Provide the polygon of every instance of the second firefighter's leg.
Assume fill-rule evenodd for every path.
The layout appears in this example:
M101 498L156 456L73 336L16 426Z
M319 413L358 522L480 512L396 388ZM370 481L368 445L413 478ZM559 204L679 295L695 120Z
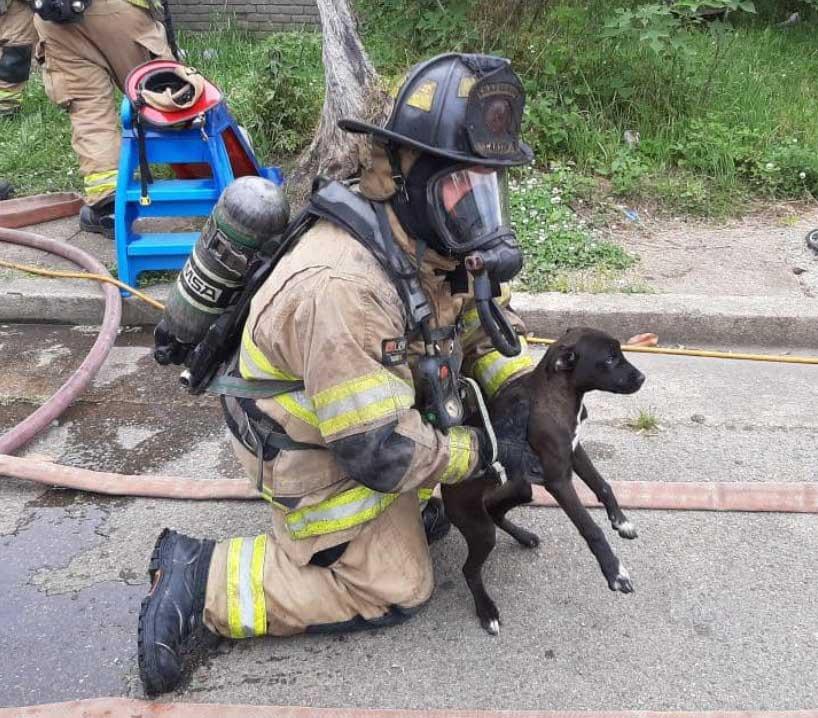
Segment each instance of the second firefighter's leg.
M25 84L29 78L33 47L37 40L37 36L33 26L32 13L27 4L18 0L12 0L5 13L0 14L0 117L16 113L20 108Z
M68 110L72 127L72 146L78 158L84 184L86 206L80 214L81 228L113 237L113 201L116 188L120 141L120 133L114 95L114 86L102 59L83 34L73 26L55 26L38 18L35 22L43 40L45 57L44 82L50 99Z

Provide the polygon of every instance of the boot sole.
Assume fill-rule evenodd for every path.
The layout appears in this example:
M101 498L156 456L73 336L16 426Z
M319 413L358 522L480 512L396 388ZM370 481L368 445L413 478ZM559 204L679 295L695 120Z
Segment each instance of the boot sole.
M141 603L138 621L138 653L139 673L146 695L151 696L166 692L173 689L159 676L154 653L148 650L148 646L155 646L153 623L149 618L152 597L160 595L167 572L162 572L159 581L150 593L144 597ZM170 540L174 539L176 532L166 528L160 533L155 544L148 567L148 572L152 584L154 576L161 566L162 545L166 539Z

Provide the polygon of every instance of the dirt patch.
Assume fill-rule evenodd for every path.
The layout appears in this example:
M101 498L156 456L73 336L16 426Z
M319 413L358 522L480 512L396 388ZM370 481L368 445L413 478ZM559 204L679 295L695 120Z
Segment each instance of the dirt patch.
M604 238L618 243L641 259L637 264L608 283L608 291L654 291L666 293L747 296L789 296L798 298L818 296L818 256L806 246L805 235L818 226L818 206L814 203L778 203L757 208L745 217L720 221L657 216L649 209L620 207L623 219L612 222L601 233Z

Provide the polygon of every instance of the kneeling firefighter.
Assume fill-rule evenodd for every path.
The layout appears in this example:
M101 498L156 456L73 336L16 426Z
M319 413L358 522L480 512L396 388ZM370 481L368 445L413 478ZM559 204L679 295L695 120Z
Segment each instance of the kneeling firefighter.
M231 638L387 626L407 619L431 596L434 576L417 495L427 500L435 484L459 482L505 469L514 477L533 474L538 463L527 444L496 443L489 428L465 427L459 376L474 378L490 400L533 368L520 320L508 309L508 293L500 287L522 269L522 256L507 217L505 168L531 162L532 150L518 139L525 93L506 59L482 55L445 54L412 68L399 92L385 128L347 119L339 124L345 130L370 135L372 161L362 172L357 193L337 181L316 188L306 209L288 227L267 277L252 289L237 348L225 371L208 388L221 395L237 456L272 507L272 528L259 535L218 541L193 539L165 528L157 541L149 568L152 585L139 617L139 666L144 688L150 695L173 689L181 678L180 651L198 625ZM178 318L206 296L196 288L213 283L215 265L204 267L210 256L229 256L206 231L177 283L177 292L156 332L158 361L187 364L183 379L191 388L201 387L200 357L214 354L200 334ZM240 211L227 203L229 187L217 208L215 225ZM207 292L214 308L230 283Z

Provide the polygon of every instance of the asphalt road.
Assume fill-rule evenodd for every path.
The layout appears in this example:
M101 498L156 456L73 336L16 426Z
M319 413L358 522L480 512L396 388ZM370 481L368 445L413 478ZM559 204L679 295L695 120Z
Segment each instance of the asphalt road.
M630 512L641 536L627 543L606 530L637 588L629 597L609 592L586 546L559 509L519 509L516 519L542 536L541 548L525 551L503 535L485 571L487 585L499 604L504 624L498 639L481 632L460 572L466 546L456 533L433 547L437 589L426 609L401 627L349 635L206 642L190 655L188 680L169 700L321 706L537 709L797 709L818 707L818 518L814 515ZM0 586L0 706L11 706L107 695L141 696L135 657L136 616L146 586L145 565L157 533L166 524L197 536L255 535L267 525L268 507L260 503L203 503L101 498L0 479ZM818 368L641 356L633 359L649 376L644 390L632 397L591 396L584 442L599 469L610 479L725 481L818 481ZM188 398L175 385L175 373L152 364L149 333L125 332L92 389L27 453L48 455L66 464L138 473L160 472L199 477L238 475L214 401ZM91 330L37 326L0 327L0 430L10 427L60 384L94 339ZM661 430L643 435L625 425L641 409L656 415Z

